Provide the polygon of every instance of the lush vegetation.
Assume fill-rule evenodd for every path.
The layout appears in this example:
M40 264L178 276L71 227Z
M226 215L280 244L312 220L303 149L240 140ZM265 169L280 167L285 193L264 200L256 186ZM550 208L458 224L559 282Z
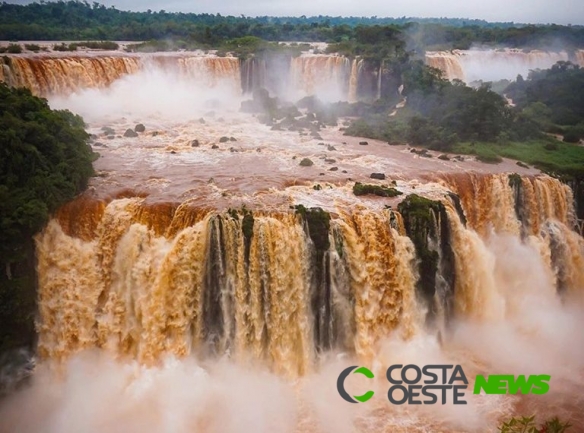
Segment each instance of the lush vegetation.
M492 91L488 83L472 88L459 81L450 82L442 78L440 72L415 61L411 61L403 65L404 96L407 96L407 106L388 119L387 114L394 108L390 103L384 107L382 101L362 112L361 118L351 123L344 134L385 140L389 142L405 142L435 150L477 155L478 160L488 163L499 163L502 157L517 159L568 180L574 179L579 180L584 179L584 147L561 142L545 133L560 134L565 142L574 143L584 137L584 69L567 62L560 62L548 70L534 71L525 80L520 77L504 91L513 98L516 106L509 106L503 96Z
M32 238L47 222L50 214L85 188L89 177L93 174L92 163L94 155L87 143L88 137L81 118L67 111L52 111L45 100L35 97L27 89L12 89L0 82L0 190L0 324L0 350L31 343L34 333L33 318L35 307L34 247Z
M511 83L505 91L513 100L519 109L542 129L547 132L563 134L565 142L577 142L584 137L584 84L584 69L569 62L559 62L550 69L531 71L526 80L519 76L515 82Z
M431 23L427 24L411 23L406 26L412 48L417 49L442 50L451 49L468 49L473 45L480 45L498 47L502 46L532 49L537 48L573 49L584 46L584 26L537 25L515 26L517 25L492 27L469 24L465 26L454 27L443 23Z
M440 71L424 66L421 62L413 61L407 64L403 76L404 89L403 93L407 98L407 108L398 112L391 120L383 113L369 113L348 128L345 134L377 138L392 141L407 141L414 145L425 146L435 150L450 150L455 143L466 140L496 142L537 137L539 132L529 121L509 107L504 98L491 90L487 84L477 88L472 88L459 81L451 82L442 78Z
M57 44L53 45L53 50L58 51L75 51L79 48L85 48L103 50L116 50L120 47L117 43L110 41L88 41L84 42L78 42L66 44L66 43ZM30 49L28 45L24 45L28 49Z
M383 26L375 25L373 26L358 26L353 29L351 37L331 44L327 48L327 52L340 53L347 56L359 56L365 59L393 59L393 65L397 64L404 61L406 57L406 40L405 36L398 26Z
M213 45L204 45L197 42L181 40L171 40L167 39L159 40L151 40L143 42L128 44L125 50L129 52L135 52L148 53L164 51L176 51L203 48L207 49L214 48L218 56L234 55L242 59L254 56L259 58L280 55L285 55L289 57L294 57L300 55L302 51L306 51L310 49L310 45L303 43L294 43L286 44L264 40L255 36L244 36L236 38L220 41Z
M374 195L384 197L394 197L404 194L393 187L386 187L378 185L366 184L362 184L357 181L353 187L353 191L354 195L358 196L369 195Z
M10 43L8 46L4 47L0 47L0 53L18 54L22 52L22 48L20 44Z
M500 433L564 433L572 426L567 422L562 422L556 417L547 420L538 426L535 421L535 416L529 417L514 417L504 423L499 428Z
M480 20L458 19L441 19L358 17L266 17L224 16L216 14L170 13L164 11L128 12L99 4L76 1L59 1L21 5L0 3L0 39L7 40L128 40L132 41L175 40L184 46L215 47L227 40L249 36L253 36L269 41L320 41L333 42L354 41L359 39L359 31L366 32L368 26L382 26L401 30L410 48L418 50L428 49L469 48L473 43L522 47L542 47L560 44L564 47L584 46L584 27L551 25L545 26L521 25L513 23L490 23Z
M372 104L333 105L331 112L359 117L344 130L346 135L385 140L392 144L407 143L424 148L420 150L411 149L421 156L431 156L426 149L472 155L482 162L492 164L500 163L504 157L518 160L518 166L528 167L525 162L571 185L574 193L578 218L584 218L584 146L577 143L584 138L584 69L567 62L558 62L552 69L532 71L525 80L520 76L499 94L492 91L488 83L472 88L459 81L450 82L442 78L440 72L415 61L407 61L402 64L403 95L408 98L405 107L396 110L394 101L386 97ZM512 97L514 105L507 104L502 93ZM440 159L449 159L448 155L440 155Z
M455 144L452 150L457 153L478 155L485 156L493 155L505 157L525 162L550 173L561 177L563 175L581 177L584 170L584 148L576 145L560 142L552 138L544 137L545 138L520 142L510 142L503 145L491 143L479 142L471 143L467 142Z

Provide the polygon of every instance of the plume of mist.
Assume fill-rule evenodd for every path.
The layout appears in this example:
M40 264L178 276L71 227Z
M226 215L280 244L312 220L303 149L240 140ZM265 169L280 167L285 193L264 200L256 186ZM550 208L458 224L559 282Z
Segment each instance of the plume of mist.
M66 366L66 373L63 377L46 364L38 370L31 385L0 406L0 433L14 432L27 433L40 432L55 433L102 432L115 433L162 432L175 433L199 431L232 433L252 431L256 432L291 431L297 417L292 390L279 378L267 372L219 362L211 367L203 368L192 359L178 360L169 357L161 366L149 368L133 363L118 362L96 351L82 354L72 359Z
M177 72L165 70L155 67L148 67L135 74L125 76L113 83L110 87L101 89L90 88L65 96L53 96L48 100L53 108L68 109L80 115L90 122L131 117L138 119L153 118L183 121L192 119L211 109L237 110L242 99L239 76L228 79L222 79L210 84L212 78L203 74L198 77L189 77Z

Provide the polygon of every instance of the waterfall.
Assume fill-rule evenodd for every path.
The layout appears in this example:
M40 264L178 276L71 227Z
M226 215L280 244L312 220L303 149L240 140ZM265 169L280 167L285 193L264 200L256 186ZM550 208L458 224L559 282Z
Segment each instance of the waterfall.
M494 81L505 79L514 80L519 73L526 77L530 70L537 69L545 69L549 68L559 61L569 61L569 54L564 51L556 52L538 51L540 50L527 51L516 49L477 50L461 50L430 52L426 52L426 63L444 72L444 77L450 80L457 79L470 83L477 80Z
M577 50L575 51L576 63L578 64L582 67L584 67L584 50Z
M265 57L254 57L241 60L235 57L219 57L211 55L192 55L181 53L156 54L119 54L103 56L87 55L42 55L6 56L0 60L0 79L15 87L27 87L36 95L46 97L57 95L66 96L89 88L107 88L122 77L144 71L160 71L164 74L175 74L182 79L192 80L209 88L214 88L220 83L226 83L238 93L248 94L259 88L265 88L275 95L293 100L308 96L316 96L323 100L332 102L343 101L355 102L359 100L380 99L384 92L395 90L383 88L383 64L374 67L361 58L351 59L335 54L325 55L304 54L290 59L282 56Z
M152 128L135 139L111 138L109 160L98 161L99 175L88 191L60 208L35 239L38 277L37 361L31 384L0 407L0 432L153 431L267 432L272 431L481 431L529 407L546 416L565 416L580 427L584 420L574 401L583 382L572 373L583 368L580 308L584 305L584 240L578 233L573 190L547 175L458 173L427 175L422 179L398 179L402 197L355 197L343 181L308 185L280 169L299 166L291 149L318 147L292 131L272 132L285 136L286 149L243 114L240 123L208 117L204 127L186 105L175 103L177 112L188 111L188 128L159 126L165 118L152 116ZM239 94L261 87L278 90L278 78L298 95L358 100L380 97L390 79L381 79L384 66L331 55L304 55L287 61L175 54L92 57L13 56L3 61L1 78L13 85L24 85L40 95L68 94L87 87L116 87L116 81L149 68L202 84L179 89L191 100L207 86L216 98L219 83L227 82ZM447 405L394 408L387 404L384 368L393 363L462 364L466 374L554 374L551 396L474 396L468 393L469 405L462 408ZM363 365L375 372L375 399L355 411L338 398L334 385L340 371L351 365ZM267 176L219 183L243 163L284 180L279 184L258 185ZM142 158L152 157L158 172L143 178L158 187L133 193ZM451 75L468 73L461 54L435 55L451 69ZM159 180L176 169L181 182L172 189ZM280 149L273 167L261 167L266 159L247 158L263 151L270 158ZM123 159L123 151L145 145L135 159ZM90 126L104 142L108 123ZM123 119L121 131L137 122L131 116ZM210 146L232 134L228 147ZM367 154L362 163L369 166L376 156ZM246 183L240 192L229 189L239 182ZM204 143L191 149L193 138Z
M344 57L332 55L313 55L305 54L292 59L291 66L291 74L293 86L299 95L309 96L315 95L324 100L336 101L341 100L347 100L349 93L349 84L352 66L350 60Z
M351 69L349 83L348 102L353 103L358 101L358 82L360 70L362 69L364 60L356 58L351 61Z
M81 350L96 346L150 364L167 354L182 356L192 353L255 357L285 375L303 375L312 369L317 351L337 348L348 350L365 359L373 359L380 339L397 328L412 336L420 324L416 304L416 286L426 269L417 266L416 248L408 236L422 227L410 218L407 233L402 216L394 211L376 211L362 207L342 211L327 224L314 226L314 221L294 213L257 211L246 213L200 210L191 201L172 208L150 205L140 198L120 199L105 203L81 198L65 206L36 239L39 262L39 353L43 358L64 359ZM469 318L494 319L504 313L494 274L494 258L488 251L488 240L493 234L507 236L538 247L559 292L579 298L584 284L584 243L573 229L572 196L568 188L550 177L523 178L515 185L507 175L464 175L443 178L460 199L459 208L448 194L442 200L449 229L432 230L431 240L438 255L447 255L444 236L454 251L454 289L441 291L435 309ZM434 282L449 274L437 267Z
M115 81L128 74L134 74L146 68L158 67L167 72L175 72L185 78L189 79L202 80L204 84L212 87L222 80L228 80L241 90L239 60L233 57L188 56L170 55L149 55L135 56L105 56L85 57L81 56L59 57L8 57L8 64L3 64L3 74L0 78L15 87L28 87L35 95L44 96L59 94L66 95L87 88L101 88L109 86Z

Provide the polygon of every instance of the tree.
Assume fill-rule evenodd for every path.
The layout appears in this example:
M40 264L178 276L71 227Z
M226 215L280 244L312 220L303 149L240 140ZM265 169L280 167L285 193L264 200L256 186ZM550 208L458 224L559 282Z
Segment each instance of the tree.
M93 173L92 162L94 155L87 142L88 138L82 118L67 111L55 111L50 109L46 100L34 97L28 89L13 89L0 82L0 324L0 352L8 348L31 343L34 333L35 289L36 279L34 261L34 246L32 238L48 221L50 214L85 188L89 178Z

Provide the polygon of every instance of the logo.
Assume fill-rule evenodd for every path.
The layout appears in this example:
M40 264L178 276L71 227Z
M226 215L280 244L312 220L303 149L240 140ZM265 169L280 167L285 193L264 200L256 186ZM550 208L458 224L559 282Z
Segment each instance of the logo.
M388 392L388 399L392 404L401 405L406 403L414 405L418 404L431 405L436 404L440 398L442 404L446 404L448 400L448 394L452 393L452 403L456 405L466 404L463 391L468 388L468 381L461 365L427 365L421 368L416 365L410 364L405 366L401 365L393 365L388 368L386 376L388 380L392 385ZM395 370L399 370L399 377L393 373ZM459 381L463 384L455 384Z
M352 371L355 374L359 374L363 375L369 379L374 378L374 374L368 369L364 367L357 368L357 366L349 367L342 371L338 378L337 383L337 389L341 397L345 400L350 403L366 402L373 397L374 393L373 391L369 391L364 394L359 396L355 396L351 397L344 388L344 384L345 380Z
M427 365L422 367L412 364L404 366L400 364L390 366L386 372L386 378L391 385L387 394L388 401L395 405L411 404L416 405L422 404L431 405L438 403L445 404L450 401L456 405L466 405L464 392L468 387L469 383L463 369L460 365ZM476 375L473 394L480 394L482 390L486 395L499 394L530 394L541 395L546 394L549 390L550 375L521 375L517 376L509 375ZM337 382L337 389L341 398L350 403L366 402L374 396L374 391L369 391L359 396L352 396L344 389L344 382L351 373L363 375L369 379L373 379L374 375L368 368L353 366L347 368L340 373Z
M477 375L473 393L478 395L482 389L487 394L517 394L520 390L522 394L530 394L541 395L546 394L549 390L549 385L547 382L551 379L551 375L531 375L526 378L524 374L516 377L512 375L490 375L486 378L482 375Z

